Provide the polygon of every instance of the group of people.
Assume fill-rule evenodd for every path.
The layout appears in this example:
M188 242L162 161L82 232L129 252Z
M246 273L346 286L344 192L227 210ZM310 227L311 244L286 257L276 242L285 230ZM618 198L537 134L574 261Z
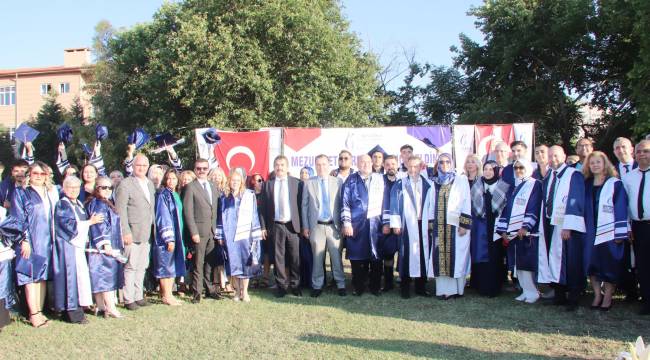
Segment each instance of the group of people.
M614 142L615 165L587 139L577 141L578 161L568 165L563 147L539 145L534 150L535 163L531 163L525 142L499 143L488 157L467 156L458 174L451 154L439 154L435 165L429 168L408 144L401 147L399 156L386 154L379 145L356 159L357 170L352 168L353 155L345 149L338 154L338 166L331 171L329 156L316 156L313 169L305 166L297 178L290 175L288 159L281 155L274 159L271 175L249 174L237 167L226 175L221 168L211 169L208 159L196 159L193 170L184 170L172 146L167 148L170 165L149 165L149 159L130 144L125 161L127 177L117 170L106 176L99 141L81 171L67 161L64 144L59 145L57 166L62 178L61 185L54 185L54 170L35 158L30 143L23 159L16 161L0 187L0 327L9 321L8 311L18 303L17 289L32 326L45 327L49 321L42 311L54 310L72 323L86 323L88 310L107 318L122 318L118 303L131 312L149 304L145 297L148 277L155 278L162 303L171 306L181 305L173 290L189 291L191 303L200 303L203 297L222 299L229 287L233 301L250 302L249 281L267 282L273 265L276 297L301 296L303 287L311 288L311 297L319 297L328 285L335 286L339 296L347 296L342 252L351 264L352 295L360 296L366 291L377 296L392 290L398 281L401 297L430 296L427 281L434 278L436 295L441 301L464 296L468 276L470 286L483 296L498 297L505 285L521 290L518 301L534 304L540 297L552 298L554 303L574 311L589 279L594 295L591 308L606 311L613 306L613 294L618 285L632 301L642 299L642 314L650 314L650 197L645 175L650 166L650 140L640 141L634 148L629 140L621 137ZM331 284L327 276L327 257L331 272Z

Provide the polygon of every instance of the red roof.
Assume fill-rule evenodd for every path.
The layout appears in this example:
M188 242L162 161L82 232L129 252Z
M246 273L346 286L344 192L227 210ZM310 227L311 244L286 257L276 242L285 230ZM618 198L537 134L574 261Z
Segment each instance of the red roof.
M8 69L4 70L0 70L0 77L15 77L17 73L19 77L23 75L33 75L42 74L59 73L80 72L82 69L82 67L75 67L55 66L50 67L30 68Z

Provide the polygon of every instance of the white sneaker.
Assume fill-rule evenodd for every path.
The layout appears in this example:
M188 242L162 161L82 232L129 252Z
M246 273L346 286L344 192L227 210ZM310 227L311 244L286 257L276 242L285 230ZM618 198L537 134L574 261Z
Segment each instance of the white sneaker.
M522 293L522 294L515 298L515 300L520 301L525 301L526 299L525 293Z
M525 301L527 303L532 304L538 301L540 297L539 293L535 294L528 294L530 295L526 296Z

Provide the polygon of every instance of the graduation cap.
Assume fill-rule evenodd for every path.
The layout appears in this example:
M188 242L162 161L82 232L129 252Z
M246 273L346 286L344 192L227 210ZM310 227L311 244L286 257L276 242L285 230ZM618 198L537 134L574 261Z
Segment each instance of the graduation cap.
M178 139L168 132L160 134L156 135L153 139L156 143L158 147L157 149L153 150L153 153L159 153L166 150L164 149L169 146L173 147L177 145L185 144L185 138Z
M371 149L368 153L368 155L372 157L372 156L374 153L378 152L382 153L383 157L386 157L387 155L386 151L379 145L377 145Z
M141 128L137 128L128 136L127 141L130 144L134 144L137 151L138 148L139 149L146 144L149 140L150 139L148 134Z
M14 136L16 140L24 143L29 142L33 142L34 139L39 135L39 131L34 129L25 123L23 123L14 131Z
M36 253L32 252L28 259L22 259L22 261L16 261L16 265L15 268L16 272L20 273L28 277L33 278L35 274L41 274L47 265L47 258Z
M432 143L430 139L429 138L425 138L421 141L423 142L428 146L437 150L438 150L438 147Z
M221 139L217 132L215 128L209 128L208 130L203 133L203 137L206 143L211 145L214 144L219 144L221 141Z
M66 123L63 123L57 130L57 135L59 142L64 142L62 143L68 144L72 141L73 131L71 127Z
M108 135L108 130L106 126L98 123L95 129L96 134L96 138L98 141L102 141L106 139Z

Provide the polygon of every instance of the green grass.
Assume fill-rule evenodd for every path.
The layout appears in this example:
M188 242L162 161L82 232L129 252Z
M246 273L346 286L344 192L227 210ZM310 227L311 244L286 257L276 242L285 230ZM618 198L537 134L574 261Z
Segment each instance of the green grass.
M89 315L90 324L83 326L53 320L48 328L36 329L21 321L11 324L0 332L0 359L48 358L52 359L107 358L117 359L182 358L310 359L353 358L373 359L382 358L498 359L549 359L553 358L612 359L640 334L650 341L650 319L636 317L637 306L617 302L609 313L595 312L583 307L572 314L554 306L520 304L512 300L516 294L506 293L495 299L481 298L470 290L463 299L446 301L417 297L404 301L396 291L377 298L369 294L358 297L338 297L334 291L326 291L318 298L288 296L282 299L275 299L270 290L252 290L252 303L235 303L229 300L203 300L198 306L188 303L176 308L159 305L142 308L135 312L122 311L128 318L106 320Z

